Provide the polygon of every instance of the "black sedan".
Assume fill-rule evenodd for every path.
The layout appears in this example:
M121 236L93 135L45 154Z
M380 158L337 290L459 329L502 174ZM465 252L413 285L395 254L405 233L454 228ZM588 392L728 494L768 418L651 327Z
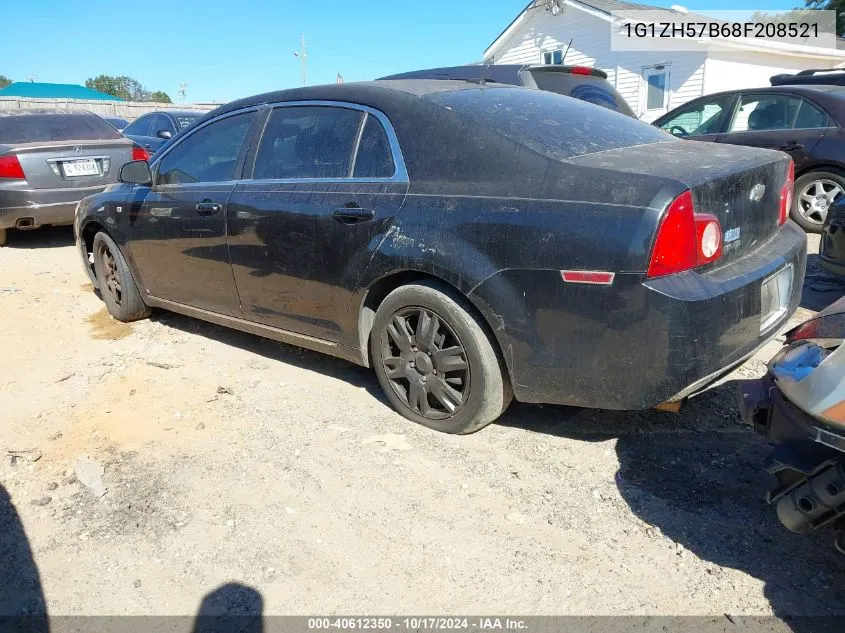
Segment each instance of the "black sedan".
M150 153L154 153L165 143L179 132L188 127L204 113L195 111L161 111L144 114L123 129L123 134L145 149Z
M791 214L792 219L809 232L821 232L829 207L845 190L845 87L826 85L786 85L711 94L692 101L658 118L655 125L678 136L697 140L750 146L780 150L789 153L795 162L796 179Z
M156 306L337 356L374 369L391 404L408 419L445 432L471 433L499 417L512 399L614 409L640 409L679 400L699 390L750 355L777 331L797 306L805 268L806 238L785 216L792 185L792 161L783 153L681 141L651 126L599 106L544 91L446 81L398 80L294 89L236 101L210 113L147 162L125 164L120 177L127 184L81 202L74 227L85 268L115 319L143 319Z

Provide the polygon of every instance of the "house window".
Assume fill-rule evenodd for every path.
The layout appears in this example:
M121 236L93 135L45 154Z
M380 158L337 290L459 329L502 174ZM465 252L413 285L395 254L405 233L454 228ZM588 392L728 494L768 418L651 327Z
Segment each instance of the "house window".
M643 73L645 93L644 98L645 110L650 111L667 109L668 103L668 85L669 69L668 65L657 65L659 66L648 67L644 69Z
M558 65L563 64L563 49L556 49L558 50L543 52L543 60L544 64L549 65L553 64Z

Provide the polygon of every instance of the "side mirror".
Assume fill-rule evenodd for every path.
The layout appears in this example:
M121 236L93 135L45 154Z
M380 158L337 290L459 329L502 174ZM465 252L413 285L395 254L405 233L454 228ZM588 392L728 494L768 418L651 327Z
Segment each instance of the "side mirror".
M166 140L168 140L172 138L172 134L170 131L166 130L161 130L156 133L156 137Z
M119 181L123 183L148 186L152 183L151 171L147 162L143 160L136 160L125 164L120 168L119 175Z

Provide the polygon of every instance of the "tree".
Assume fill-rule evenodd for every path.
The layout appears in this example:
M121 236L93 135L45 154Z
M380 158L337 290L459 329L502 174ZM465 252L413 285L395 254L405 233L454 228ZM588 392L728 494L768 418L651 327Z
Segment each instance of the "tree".
M12 83L12 80L7 77L3 75L0 75L0 89L4 88Z
M836 34L840 36L845 35L845 0L805 0L805 9L824 10L834 10L837 12L836 19Z
M172 101L168 94L162 91L155 91L149 94L149 100L152 101L162 103L172 103Z
M171 101L168 95L161 91L149 92L141 83L134 79L127 76L118 76L100 75L92 79L90 77L85 83L86 87L129 101L154 101L166 103L170 103Z

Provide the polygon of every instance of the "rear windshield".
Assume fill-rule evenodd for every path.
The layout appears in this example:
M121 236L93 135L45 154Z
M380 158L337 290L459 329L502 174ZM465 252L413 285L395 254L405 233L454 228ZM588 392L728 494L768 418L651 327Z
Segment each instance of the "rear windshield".
M533 70L531 74L537 87L542 90L568 96L592 103L634 117L634 113L625 100L606 80L561 72Z
M175 117L176 121L179 131L183 130L194 122L201 115L176 115Z
M478 124L490 127L507 137L543 155L559 160L587 154L631 146L663 142L684 142L648 124L610 110L579 100L539 90L496 88L480 88L437 93L428 96L431 101L452 108Z
M0 116L0 144L74 140L104 140L121 138L121 134L107 122L98 116L91 114L27 114L19 115Z

